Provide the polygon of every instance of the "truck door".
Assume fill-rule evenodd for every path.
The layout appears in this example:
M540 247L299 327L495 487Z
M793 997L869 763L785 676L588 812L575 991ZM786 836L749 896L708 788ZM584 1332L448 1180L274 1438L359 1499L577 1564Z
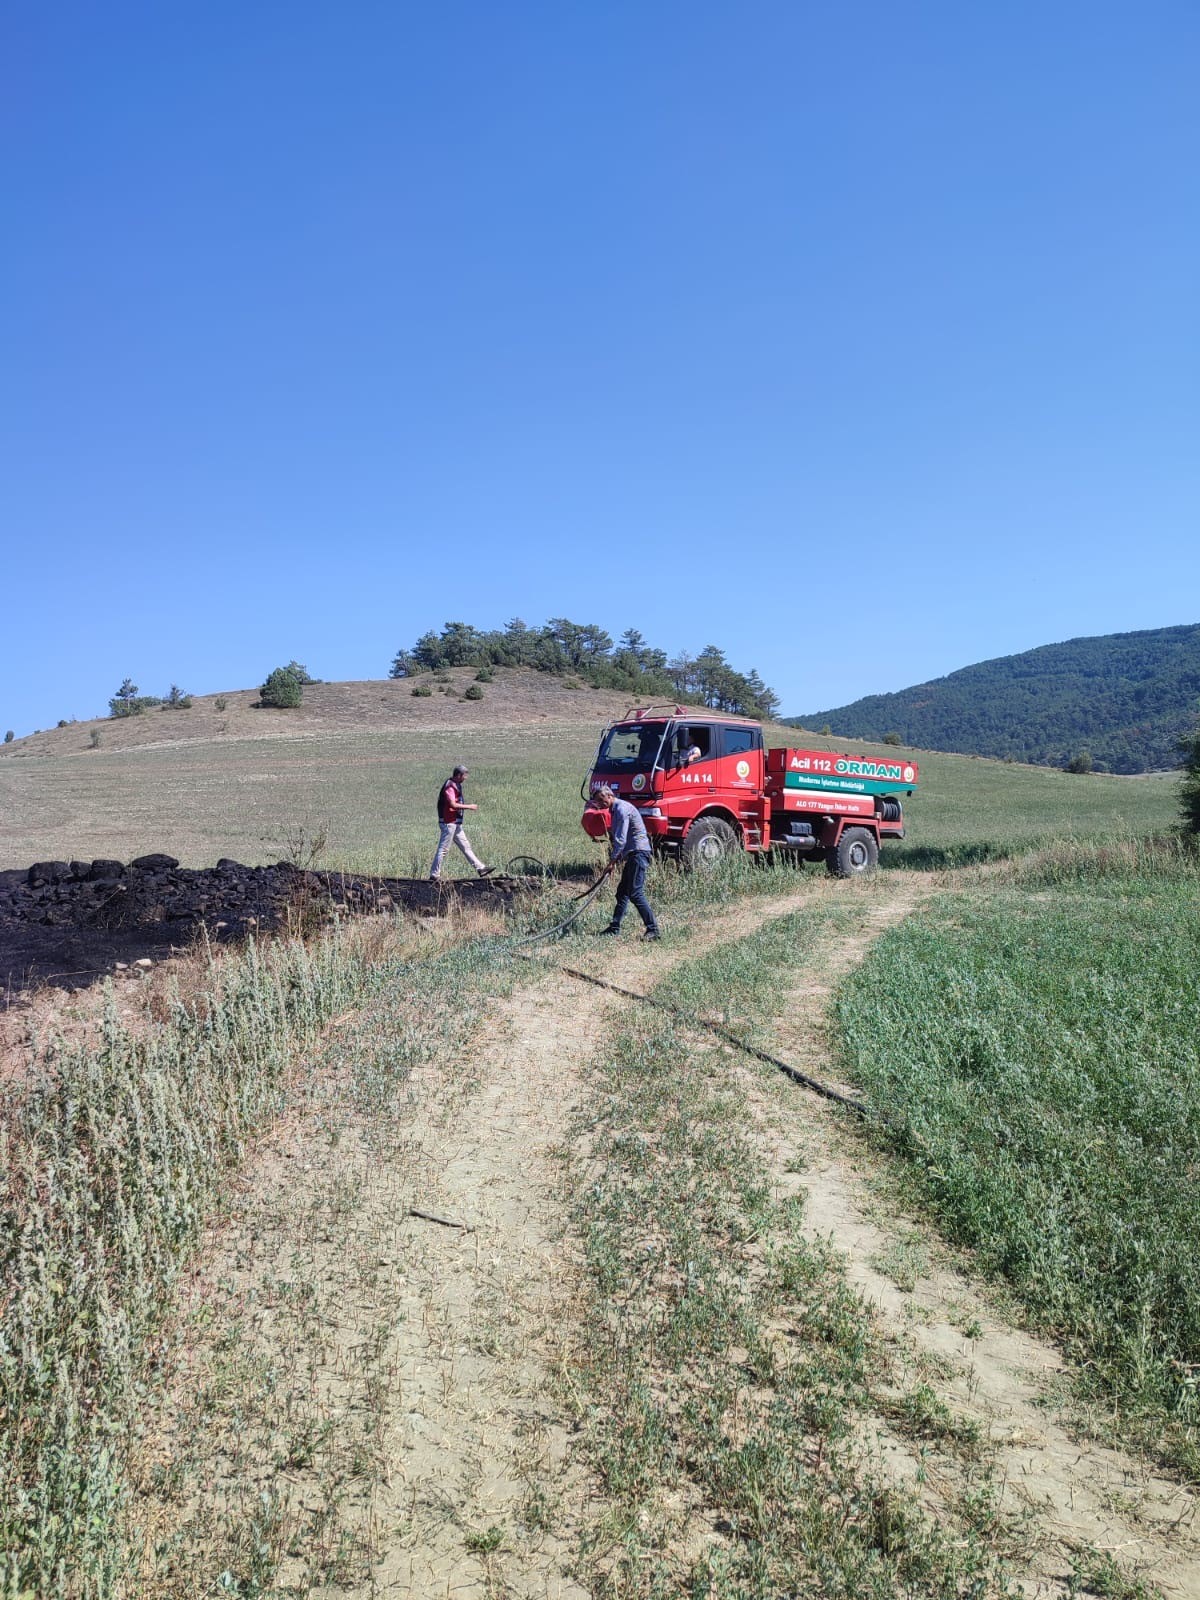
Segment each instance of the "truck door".
M753 850L764 848L767 839L764 793L764 754L761 730L755 727L727 724L720 727L721 758L718 764L719 784L723 801L738 818L742 828L746 849Z
M692 796L713 791L717 783L717 763L720 753L719 729L711 723L693 723L681 722L675 725L670 743L670 760L669 789L676 794Z
M720 741L720 787L757 795L761 793L764 779L762 735L759 729L743 725L722 725L719 731Z

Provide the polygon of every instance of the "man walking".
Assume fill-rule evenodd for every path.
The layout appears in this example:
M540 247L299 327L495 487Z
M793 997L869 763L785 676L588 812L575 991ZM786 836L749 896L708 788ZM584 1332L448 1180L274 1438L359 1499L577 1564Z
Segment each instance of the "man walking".
M627 906L632 901L645 926L644 939L653 940L660 936L655 916L644 891L645 876L651 857L650 843L641 815L632 804L619 798L609 786L602 786L597 795L600 804L610 811L611 863L623 863L612 920L609 926L602 931L604 935L618 936Z
M478 806L464 802L462 786L469 770L464 766L456 765L451 776L443 785L438 795L437 812L440 828L440 838L430 872L430 881L439 881L444 857L452 841L459 848L471 865L475 867L480 877L487 877L495 870L481 863L474 853L461 823L466 810L475 810Z

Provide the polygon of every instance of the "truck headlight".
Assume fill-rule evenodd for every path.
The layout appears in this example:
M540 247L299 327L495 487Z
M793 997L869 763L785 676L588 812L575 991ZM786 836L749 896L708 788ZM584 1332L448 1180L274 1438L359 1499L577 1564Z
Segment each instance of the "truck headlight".
M640 808L642 816L661 817L663 814L660 807L656 805L644 806Z

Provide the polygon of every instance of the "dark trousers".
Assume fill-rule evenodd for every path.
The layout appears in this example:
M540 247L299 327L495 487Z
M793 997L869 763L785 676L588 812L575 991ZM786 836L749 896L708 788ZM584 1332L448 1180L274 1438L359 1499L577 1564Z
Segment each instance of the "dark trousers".
M626 857L617 890L616 899L611 925L619 928L629 902L633 903L648 931L658 931L654 913L645 894L644 886L646 873L650 860L650 853L643 851L637 851Z

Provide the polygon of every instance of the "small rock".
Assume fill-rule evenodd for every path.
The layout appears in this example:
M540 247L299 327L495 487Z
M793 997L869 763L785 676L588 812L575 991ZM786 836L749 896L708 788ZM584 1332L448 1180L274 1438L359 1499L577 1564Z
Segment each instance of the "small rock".
M123 962L116 962L114 965L114 971L121 972L128 970L128 964Z
M132 867L142 871L170 870L179 866L178 858L162 853L151 853L135 859L130 863Z
M121 861L107 859L96 859L92 862L89 876L92 881L111 881L121 878L124 874L125 868Z
M151 969L153 965L153 961L148 958L139 958L132 964L137 968L143 970L147 970Z

